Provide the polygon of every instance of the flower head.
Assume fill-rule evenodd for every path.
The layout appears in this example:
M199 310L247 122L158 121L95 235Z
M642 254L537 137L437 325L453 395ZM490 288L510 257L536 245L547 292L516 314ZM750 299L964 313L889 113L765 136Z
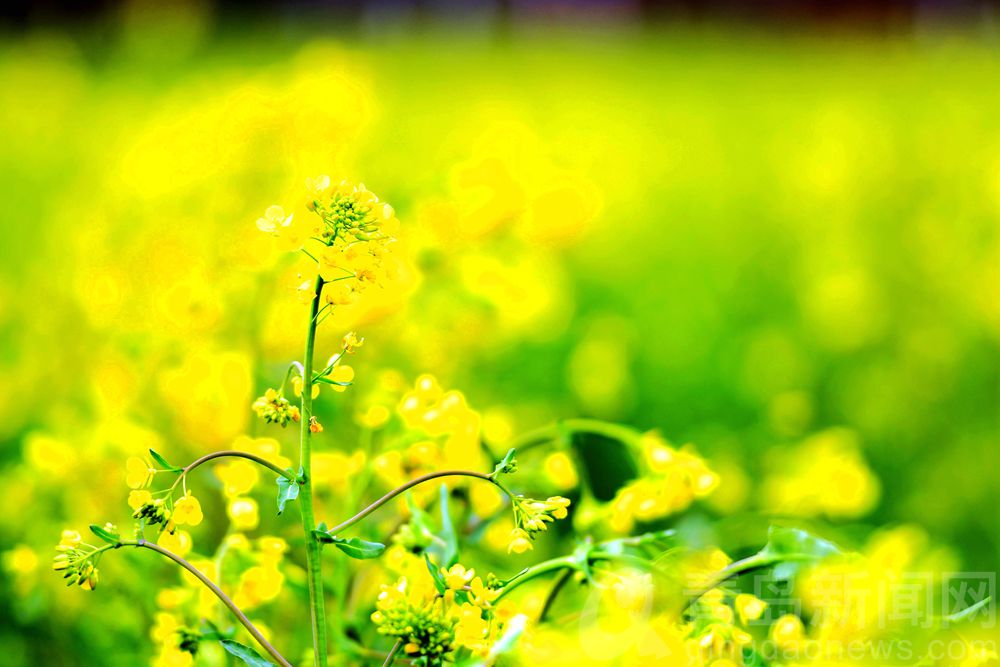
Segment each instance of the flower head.
M300 418L300 412L298 407L294 406L278 391L268 388L263 396L259 397L252 406L257 415L262 418L268 423L276 423L285 428L289 422L298 422Z
M199 501L189 492L175 502L173 511L172 520L174 524L195 526L201 523L203 519L203 513Z
M292 214L286 215L282 207L277 205L272 205L266 209L264 216L258 219L256 225L261 231L275 235L278 235L282 229L289 227L293 218Z

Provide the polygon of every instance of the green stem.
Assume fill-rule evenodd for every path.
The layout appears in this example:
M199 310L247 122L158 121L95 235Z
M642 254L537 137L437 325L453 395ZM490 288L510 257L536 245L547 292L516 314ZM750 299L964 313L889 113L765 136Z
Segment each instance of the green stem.
M313 414L312 397L313 375L313 361L318 312L324 282L317 269L308 323L303 363L301 400L300 463L305 480L300 486L299 503L306 548L308 585L309 589L314 655L314 665L324 667L328 664L327 651L327 631L320 551L320 544L311 533L315 529L311 469L311 438L310 419Z
M395 657L402 646L402 639L397 639L397 640L390 651L387 655L383 664L383 667L389 667L392 663L394 661Z
M221 601L268 654L282 667L292 667L290 663L275 649L231 599L213 582L203 573L182 557L154 543L142 539L135 541L121 541L120 546L131 546L148 549L158 553L175 562L194 576L215 594L217 598Z
M465 476L478 478L496 484L490 475L473 471L453 470L448 470L430 473L414 479L389 492L350 518L328 529L329 534L334 535L354 525L402 493L418 485L438 478L452 476Z
M523 570L512 578L500 589L500 593L496 599L498 601L515 589L528 582L546 574L566 568L578 571L586 571L581 568L581 558L575 554L548 560ZM591 551L586 556L587 564L600 561L617 562L643 570L664 578L668 578L668 574L651 562L644 559L626 554L618 554L599 551Z
M295 476L263 458L253 454L236 450L222 450L205 455L191 463L182 470L179 477L183 477L198 467L212 460L225 457L240 458L252 461L271 470L277 474L291 481L295 481Z

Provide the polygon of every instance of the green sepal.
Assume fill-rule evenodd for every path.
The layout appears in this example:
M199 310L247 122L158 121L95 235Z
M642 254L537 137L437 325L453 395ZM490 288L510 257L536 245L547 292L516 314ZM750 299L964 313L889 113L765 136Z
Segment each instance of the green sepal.
M274 663L267 660L253 649L240 643L230 639L224 639L219 642L227 652L239 659L245 664L251 667L275 667Z

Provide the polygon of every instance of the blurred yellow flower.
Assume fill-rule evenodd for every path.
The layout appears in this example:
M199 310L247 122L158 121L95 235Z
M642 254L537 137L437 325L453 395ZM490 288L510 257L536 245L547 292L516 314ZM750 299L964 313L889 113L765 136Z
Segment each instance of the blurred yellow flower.
M259 480L259 472L256 464L243 459L234 459L232 461L214 466L213 473L222 482L224 494L230 498L245 495L251 491Z
M128 504L133 510L137 510L148 503L151 503L153 499L152 494L147 490L132 490L128 497Z
M142 489L150 485L157 470L151 466L152 464L138 457L128 457L126 464L126 483L130 489Z
M230 501L227 508L227 512L232 522L233 527L239 530L253 530L259 525L259 519L258 506L255 500L245 497L238 497Z

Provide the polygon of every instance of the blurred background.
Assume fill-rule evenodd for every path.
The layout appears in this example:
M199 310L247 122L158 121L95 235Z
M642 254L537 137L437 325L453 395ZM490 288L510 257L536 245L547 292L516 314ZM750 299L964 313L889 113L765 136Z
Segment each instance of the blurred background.
M310 175L360 180L394 206L401 221L402 289L325 327L319 346L332 349L351 327L369 341L355 361L356 387L319 407L329 431L355 437L351 416L382 370L433 374L482 412L484 438L499 444L515 433L573 415L609 419L660 432L677 445L692 441L723 479L701 516L741 527L774 515L826 522L849 539L876 526L914 524L962 570L996 572L998 560L1000 429L1000 47L996 4L983 2L642 2L328 2L6 3L0 15L0 221L0 482L6 511L0 513L0 651L5 665L133 664L148 660L149 611L128 597L147 575L109 564L116 582L92 595L63 590L48 566L61 530L109 520L127 524L123 460L152 446L176 463L257 432L249 405L300 351L302 310L294 294L298 267L280 256L253 223L269 204L293 205ZM623 480L610 480L592 492L606 501Z

